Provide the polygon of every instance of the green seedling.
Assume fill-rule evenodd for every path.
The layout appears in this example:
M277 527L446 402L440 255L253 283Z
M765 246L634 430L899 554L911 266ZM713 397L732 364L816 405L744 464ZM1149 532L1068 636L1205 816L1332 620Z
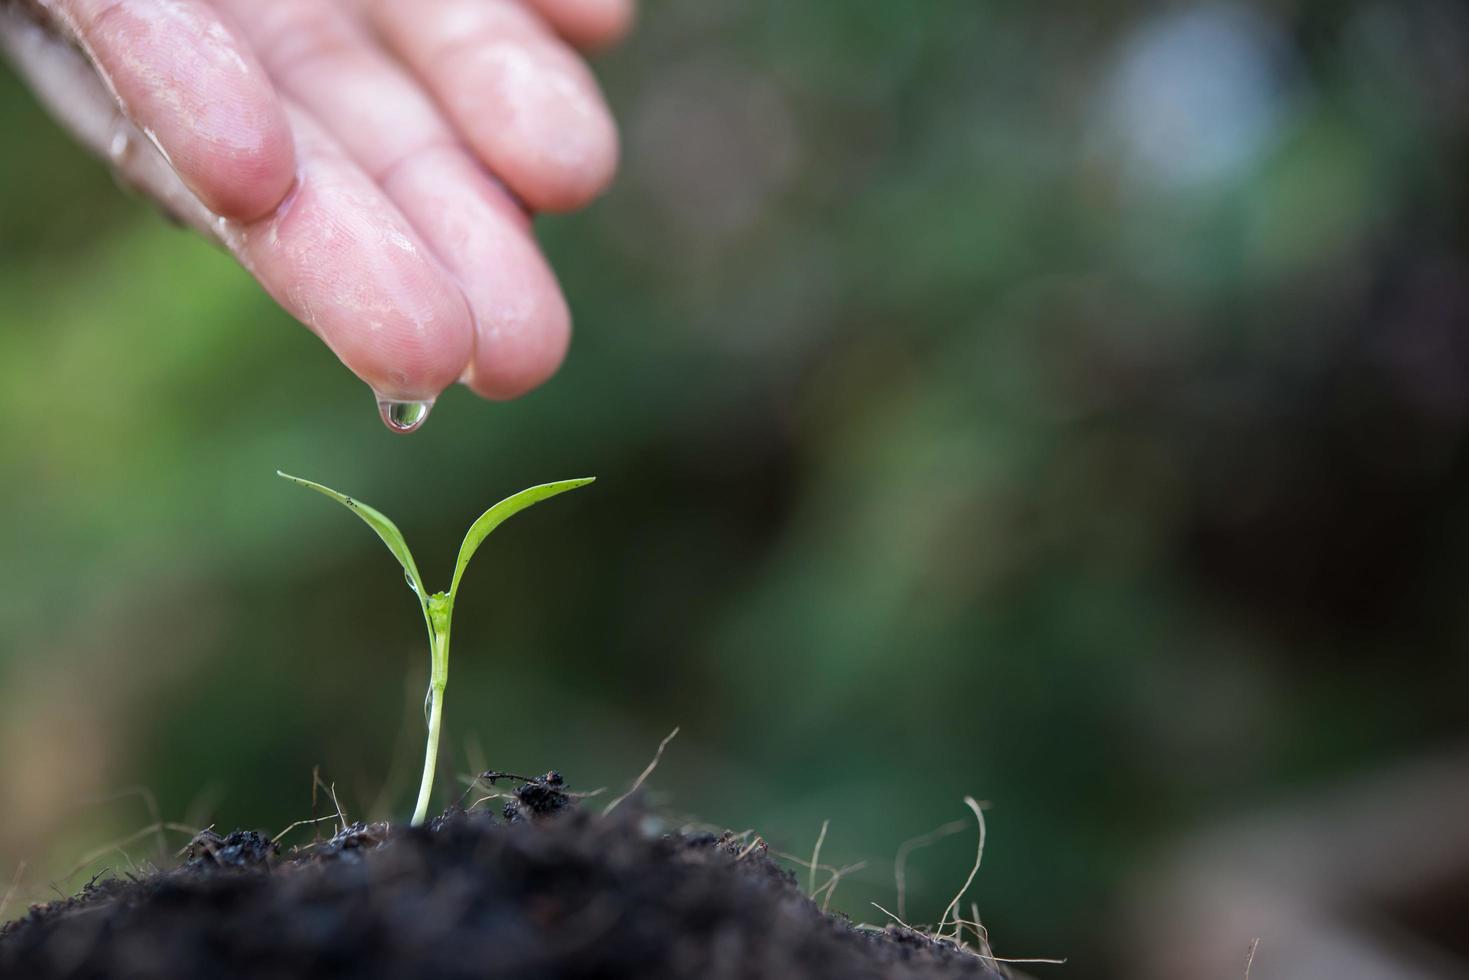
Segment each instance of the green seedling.
M360 501L317 483L277 471L279 476L299 485L316 491L344 505L373 529L403 567L408 583L420 601L430 639L431 677L425 705L428 733L423 775L412 824L420 826L426 818L433 781L442 723L444 693L447 681L452 613L466 567L479 546L492 531L511 516L538 502L593 482L594 478L573 479L531 487L501 501L482 514L470 527L460 548L450 588L447 592L427 593L412 555L399 529L382 513Z

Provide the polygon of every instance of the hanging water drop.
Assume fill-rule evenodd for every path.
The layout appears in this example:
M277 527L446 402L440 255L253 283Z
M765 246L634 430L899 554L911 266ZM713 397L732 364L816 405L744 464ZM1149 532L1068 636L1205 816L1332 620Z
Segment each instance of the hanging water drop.
M135 146L128 124L122 123L114 130L109 143L107 153L110 161L115 168L123 168L129 163Z
M389 399L379 396L377 402L380 416L387 427L396 433L409 433L417 430L426 420L433 405L433 400L419 401L405 401Z

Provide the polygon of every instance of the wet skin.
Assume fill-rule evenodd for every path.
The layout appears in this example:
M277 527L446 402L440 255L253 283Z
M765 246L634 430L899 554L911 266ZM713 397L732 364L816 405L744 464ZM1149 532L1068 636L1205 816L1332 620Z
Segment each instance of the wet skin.
M581 208L605 189L615 171L619 143L611 115L581 54L619 39L630 25L633 0L26 0L24 13L0 0L0 35L21 72L83 142L108 155L123 176L228 248L279 303L320 337L382 399L428 402L458 380L488 399L512 399L548 379L563 359L571 332L568 306L531 230L531 213ZM70 43L48 43L37 36L38 12L48 34ZM84 107L91 91L106 109Z

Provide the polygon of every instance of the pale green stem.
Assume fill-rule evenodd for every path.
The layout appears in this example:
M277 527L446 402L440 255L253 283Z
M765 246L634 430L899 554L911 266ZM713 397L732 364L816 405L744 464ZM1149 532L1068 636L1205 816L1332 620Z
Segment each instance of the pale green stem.
M423 773L416 808L411 822L414 827L423 824L427 816L433 784L440 740L444 694L447 678L449 631L445 628L434 633L431 677L429 694L430 700L428 724L428 736Z

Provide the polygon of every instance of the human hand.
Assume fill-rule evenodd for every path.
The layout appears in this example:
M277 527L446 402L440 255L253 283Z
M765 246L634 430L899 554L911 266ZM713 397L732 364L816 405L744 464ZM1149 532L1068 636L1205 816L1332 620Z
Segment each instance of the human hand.
M514 398L550 377L563 358L571 329L567 306L530 228L530 212L572 210L595 198L613 176L618 151L615 127L589 69L576 52L617 40L630 23L633 0L0 0L0 42L45 103L82 142L110 159L120 175L178 217L224 244L282 306L316 333L383 401L429 402L457 379L488 399Z

